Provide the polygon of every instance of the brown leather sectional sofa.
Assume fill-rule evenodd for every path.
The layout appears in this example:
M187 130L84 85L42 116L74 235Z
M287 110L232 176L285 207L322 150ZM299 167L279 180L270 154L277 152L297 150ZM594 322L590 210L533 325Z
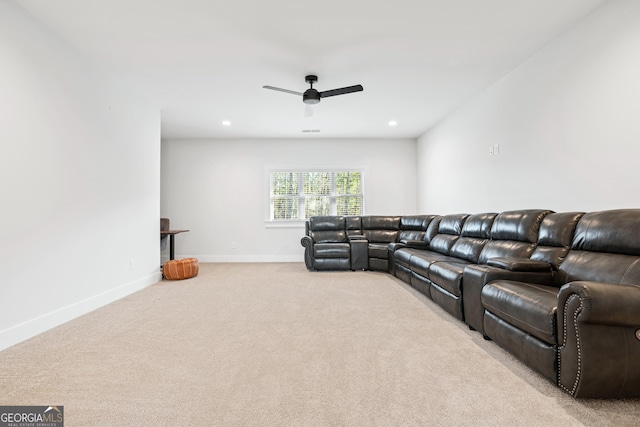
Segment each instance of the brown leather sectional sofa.
M512 353L526 364L576 398L619 398L640 396L640 208L586 213L577 212L557 213L547 210L523 210L498 213L411 216L313 217L308 220L302 244L305 248L305 262L308 270L380 270L387 271L420 291L453 315Z

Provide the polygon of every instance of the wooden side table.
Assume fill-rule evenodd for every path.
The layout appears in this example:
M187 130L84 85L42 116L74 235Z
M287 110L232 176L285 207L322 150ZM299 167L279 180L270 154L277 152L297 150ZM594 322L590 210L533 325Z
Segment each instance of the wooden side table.
M160 233L161 236L166 235L168 235L170 240L169 242L170 244L170 260L174 260L175 258L175 235L181 233L185 232L189 232L191 230L161 230Z

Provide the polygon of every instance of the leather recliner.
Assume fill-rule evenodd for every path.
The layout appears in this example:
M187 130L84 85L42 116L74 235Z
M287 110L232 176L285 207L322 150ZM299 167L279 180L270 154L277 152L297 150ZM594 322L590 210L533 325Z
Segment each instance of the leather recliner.
M309 219L306 224L307 230L301 241L302 246L305 247L305 254L304 258L306 266L309 270L351 270L351 247L348 241L346 230L346 221L344 216L316 216Z
M569 251L559 266L552 285L510 280L494 280L482 288L482 303L484 307L484 331L492 339L575 397L605 397L614 398L640 396L640 210L615 210L583 214L578 221Z

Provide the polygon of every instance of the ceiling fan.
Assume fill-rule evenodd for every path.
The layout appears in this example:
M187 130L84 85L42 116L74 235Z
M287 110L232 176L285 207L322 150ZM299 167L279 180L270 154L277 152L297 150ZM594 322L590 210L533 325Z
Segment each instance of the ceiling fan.
M355 92L363 91L363 85L358 85L350 86L337 89L328 90L320 92L313 88L313 84L317 82L318 78L316 75L307 75L304 80L310 84L310 88L303 93L291 90L265 85L262 88L269 89L301 96L305 104L310 105L318 104L322 98L325 98L333 96L347 94Z

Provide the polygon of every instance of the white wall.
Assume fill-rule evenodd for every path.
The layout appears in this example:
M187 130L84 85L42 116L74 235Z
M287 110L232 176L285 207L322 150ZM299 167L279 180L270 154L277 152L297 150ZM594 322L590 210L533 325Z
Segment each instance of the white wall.
M127 83L102 72L57 36L33 19L12 2L0 1L0 201L0 350L146 286L160 279L158 224L159 213L160 119L159 111L144 104Z
M259 140L162 140L161 215L171 219L171 228L190 229L190 232L176 236L176 257L194 256L204 262L255 261L284 261L303 262L303 250L299 240L304 234L304 225L287 228L273 228L265 225L266 198L268 194L268 180L265 176L265 166L365 166L366 214L416 214L416 171L415 166L416 140L337 140L331 139ZM236 249L231 248L231 242L236 242Z
M609 2L498 82L418 139L419 211L440 213L497 211L526 208L546 208L558 211L586 211L640 206L637 189L640 175L640 2L633 0ZM489 146L500 143L500 155L489 157Z

